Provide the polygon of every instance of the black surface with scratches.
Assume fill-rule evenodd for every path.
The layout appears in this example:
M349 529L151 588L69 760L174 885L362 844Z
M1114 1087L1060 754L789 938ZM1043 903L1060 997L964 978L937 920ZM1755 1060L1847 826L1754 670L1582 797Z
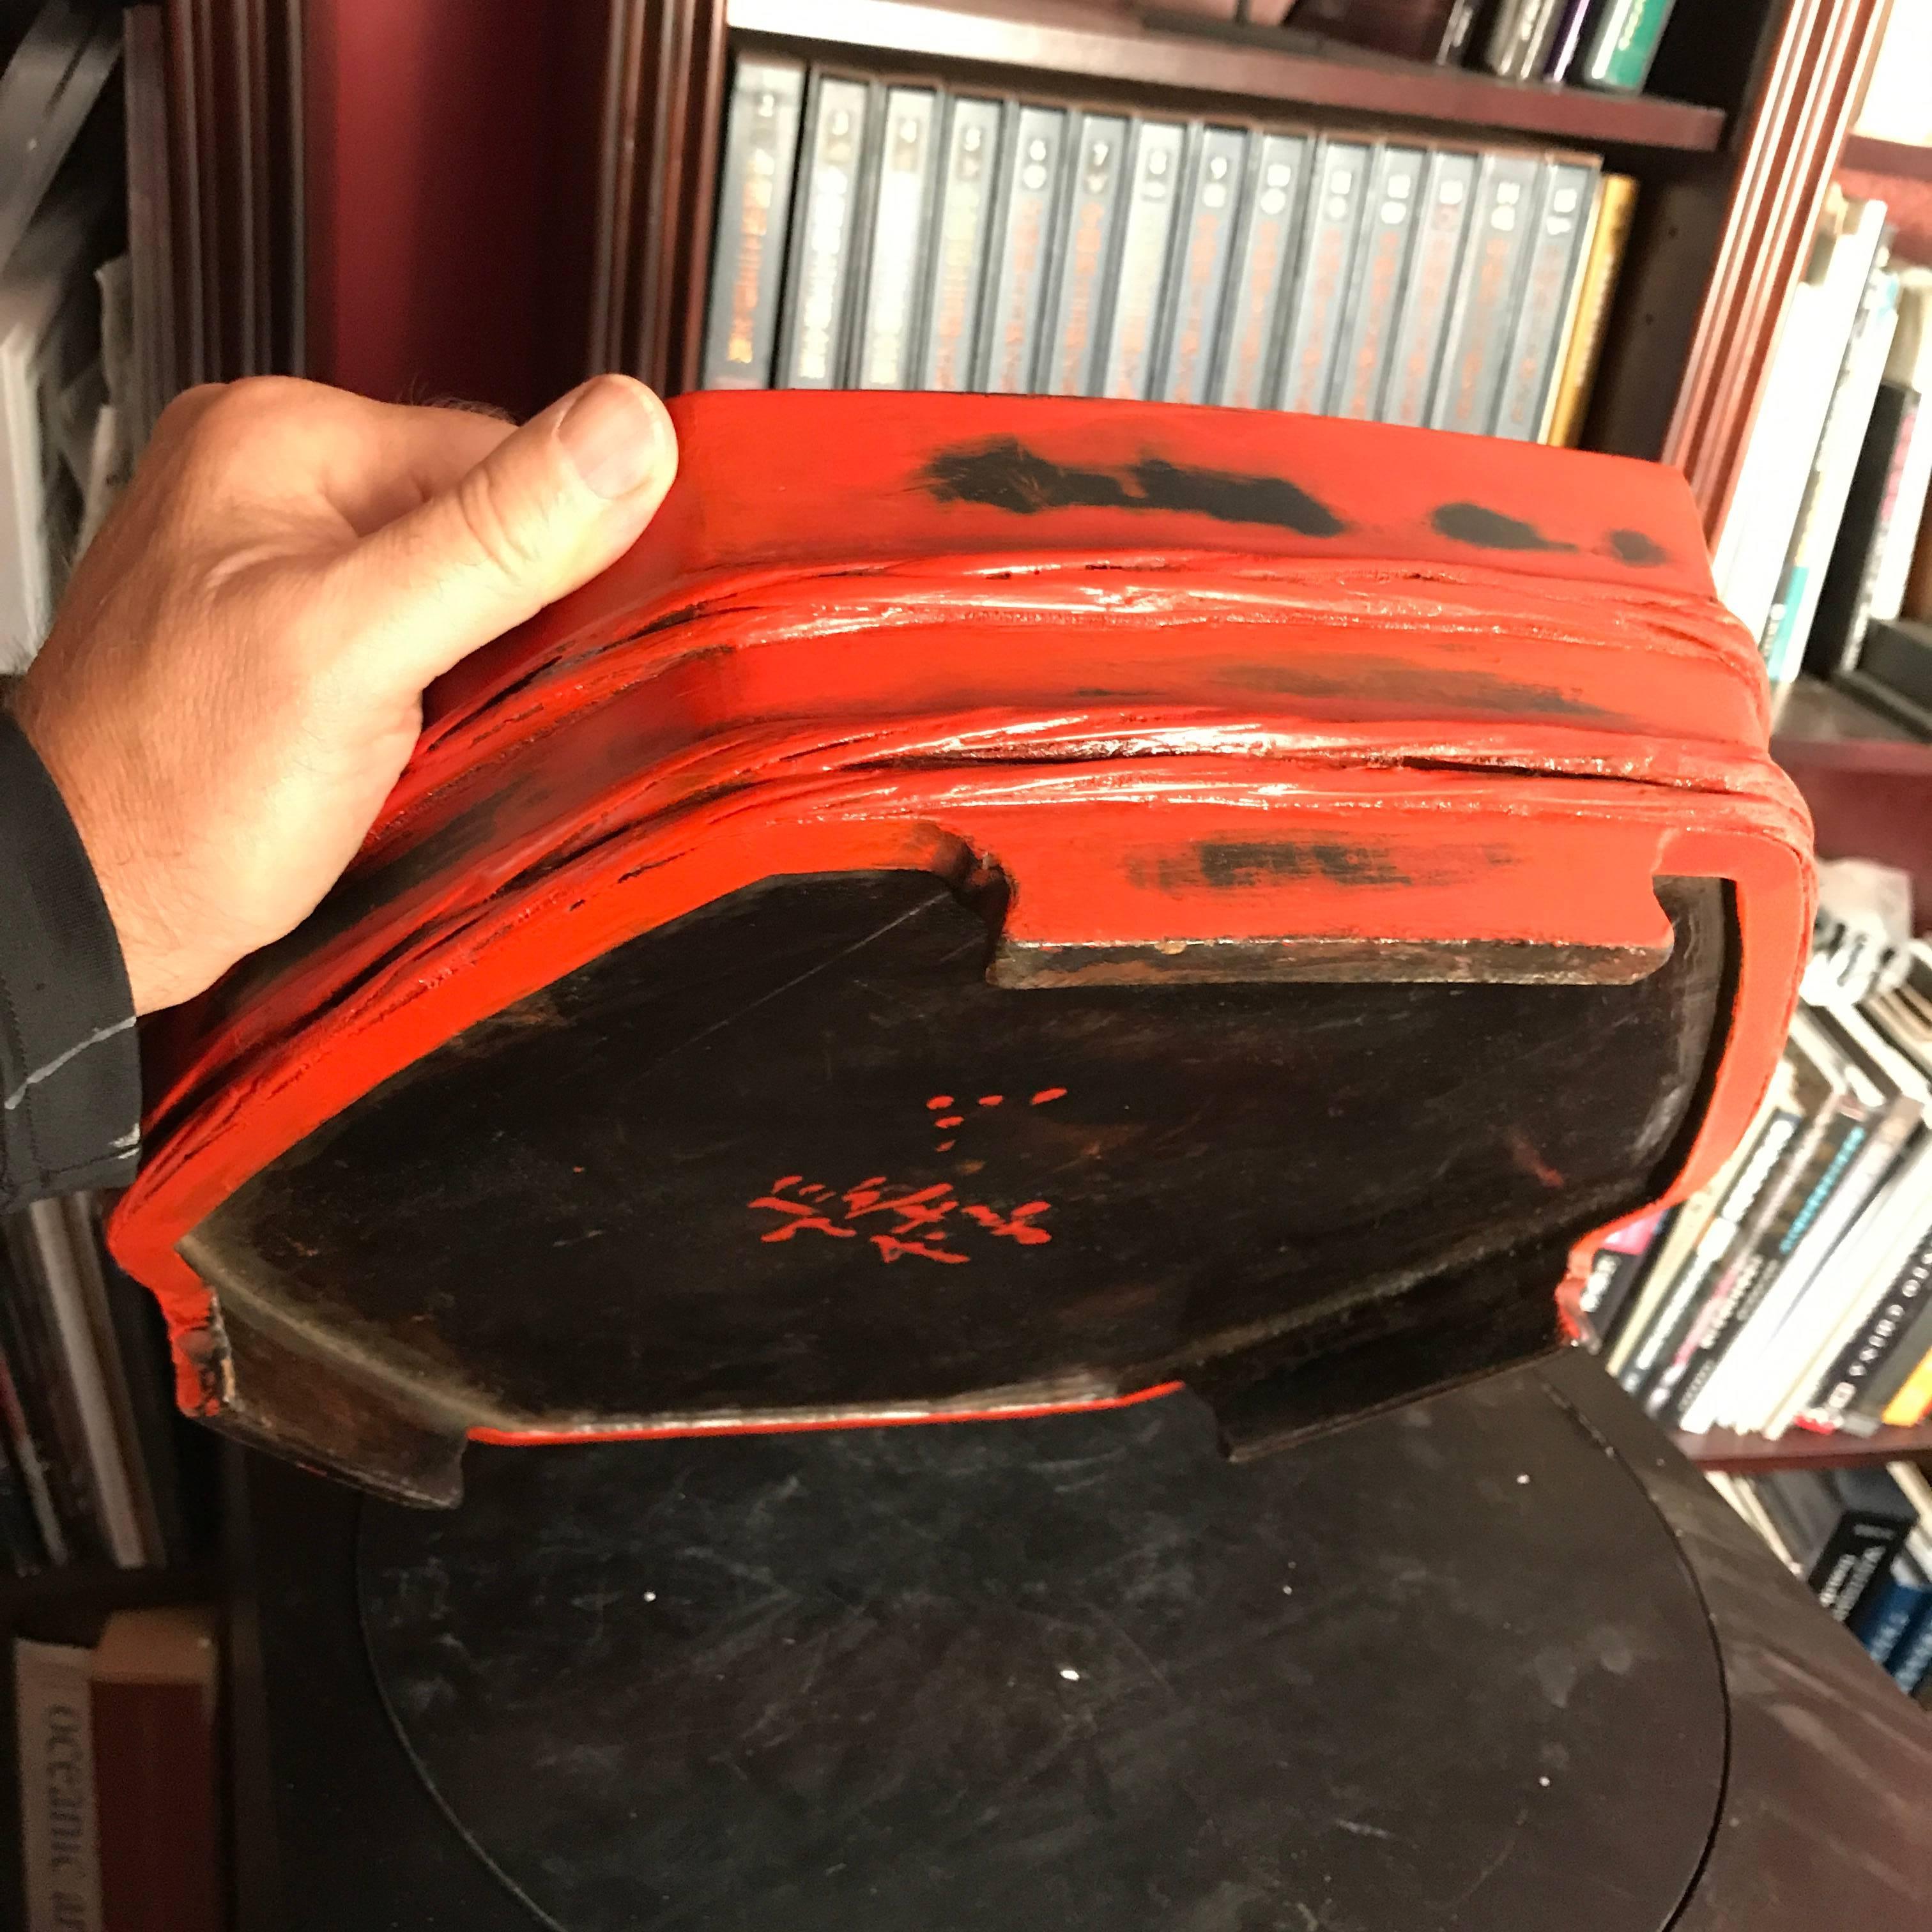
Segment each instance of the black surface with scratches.
M1657 1846L1681 1848L1709 1822L1700 1766L1722 1759L1721 1815L1671 1932L1799 1932L1915 1924L1932 1887L1932 1727L1592 1361L1574 1352L1550 1365L1436 1402L1428 1431L1394 1418L1262 1467L1293 1506L1290 1529L1256 1528L1252 1541L1291 1534L1334 1557L1373 1552L1368 1579L1331 1559L1320 1576L1329 1593L1276 1624L1283 1642L1305 1646L1319 1628L1325 1672L1316 1684L1288 1684L1294 1708L1364 1768L1360 1786L1313 1807L1290 1868L1313 1868L1336 1904L1376 1893L1394 1905L1371 1932L1568 1932L1574 1907L1612 1932L1654 1932ZM436 1621L477 1600L484 1573L512 1578L521 1559L486 1547L477 1523L383 1510L278 1460L238 1454L230 1528L230 1688L236 1770L239 1932L527 1932L540 1922L497 1879L434 1798L382 1706L358 1609L362 1589L386 1607L378 1650L413 1681L452 1684L445 1736L469 1720L506 1789L492 1798L493 1821L520 1802L505 1858L537 1862L565 1804L545 1754L573 1740L557 1720L581 1693L568 1658L547 1706L502 1647L528 1602L511 1591L490 1625L461 1667ZM550 1552L547 1592L590 1575L592 1593L658 1588L627 1567L652 1493L642 1476L659 1450L566 1454L554 1477L521 1468L550 1451L492 1453L479 1472L477 1501L512 1545ZM1689 1756L1677 1753L1678 1719L1652 1738L1605 1705L1652 1695L1646 1670L1610 1670L1602 1638L1631 1605L1658 1614L1694 1682L1712 1658L1724 1678L1724 1709L1694 1698ZM1452 1629L1482 1600L1508 1622L1516 1597L1551 1590L1570 1619L1546 1646L1506 1629L1484 1646L1501 1667L1475 1690L1434 1609L1432 1553L1449 1544L1456 1575L1483 1578L1480 1599L1449 1598ZM1594 1790L1534 1762L1573 1709L1596 1738L1624 1737L1625 1754L1596 1763ZM1363 1932L1301 1898L1286 1913L1229 1893L1215 1932ZM1522 1834L1488 1881L1444 1910L1483 1870L1459 1842L1465 1792L1476 1820L1526 1809ZM1510 1474L1513 1418L1525 1414L1549 1454L1500 1507L1480 1478ZM504 1510L500 1462L523 1490L562 1492L572 1530ZM461 1582L439 1608L414 1586L429 1555L459 1556L437 1533L462 1529ZM1684 1814L1630 1858L1618 1822L1624 1807ZM571 1472L602 1461L633 1476L581 1508L568 1502ZM478 1699L496 1684L524 1697L525 1736ZM1108 1932L1171 1932L1174 1919L1154 1909L1119 1916ZM1146 1681L1128 1673L1118 1710L1145 1709ZM1352 1643L1346 1623L1360 1599L1381 1601ZM870 1900L841 1932L884 1932ZM620 1882L604 1903L650 1922ZM1658 1525L1674 1538L1682 1570L1660 1562ZM1209 1670L1211 1696L1238 1703L1238 1687ZM1445 1514L1418 1527L1409 1491ZM1570 1426L1554 1433L1540 1405L1553 1398ZM1057 1560L1043 1525L1028 1561ZM1394 1840L1346 1828L1341 1818L1398 1832ZM1441 1867L1421 1858L1424 1836L1450 1850ZM410 1658L429 1645L446 1655L425 1671ZM608 1539L596 1516L628 1498ZM1432 1680L1420 1667L1438 1651L1448 1658ZM1574 1660L1566 1706L1551 1703ZM1016 1924L1052 1923L1030 1907Z
M1392 1352L1450 1312L1444 1283L1481 1257L1544 1254L1651 1196L1708 1070L1731 939L1720 889L1710 882L1660 884L1678 936L1667 962L1631 985L1119 985L1012 992L986 984L989 934L976 912L931 875L901 872L772 882L645 935L468 1031L382 1085L236 1190L182 1245L218 1294L236 1349L236 1420L352 1470L369 1445L329 1423L376 1397L316 1400L317 1382L366 1363L373 1389L422 1398L429 1439L458 1420L518 1430L707 1414L808 1413L1142 1388L1288 1337L1297 1360L1386 1331ZM953 1260L880 1246L889 1215L843 1216L846 1191L874 1181L956 1202L933 1242ZM1518 1361L1553 1339L1552 1261L1514 1301L1541 1319L1540 1340L1503 1312L1460 1372ZM787 1176L844 1230L782 1232L789 1210L764 1204ZM1256 844L1220 853L1231 874L1306 855ZM992 1225L1033 1203L1033 1239ZM1384 1390L1395 1400L1430 1385L1418 1367ZM279 1388L249 1370L274 1358L291 1366ZM301 1353L310 1330L330 1340L307 1371Z
M1723 1781L1723 1687L1695 1588L1643 1493L1537 1380L1525 1375L1468 1391L1256 1466L1221 1462L1208 1412L1185 1395L1123 1411L1010 1423L478 1454L464 1509L446 1517L370 1506L362 1543L362 1616L382 1693L422 1774L488 1862L549 1921L572 1932L1360 1932L1562 1924L1565 1932L1652 1932L1668 1923L1706 1852Z

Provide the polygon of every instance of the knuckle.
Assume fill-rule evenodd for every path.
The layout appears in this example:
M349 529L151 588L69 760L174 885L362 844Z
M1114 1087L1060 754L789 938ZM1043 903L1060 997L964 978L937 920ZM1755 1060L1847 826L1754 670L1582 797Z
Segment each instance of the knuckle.
M484 562L506 580L521 584L538 571L543 561L542 543L529 518L519 516L487 464L471 471L459 483L454 494L454 506L470 539Z
M231 448L237 444L254 444L266 436L285 435L293 424L312 424L328 410L330 392L325 387L294 377L252 376L188 392L184 401L205 397L188 424L195 440Z

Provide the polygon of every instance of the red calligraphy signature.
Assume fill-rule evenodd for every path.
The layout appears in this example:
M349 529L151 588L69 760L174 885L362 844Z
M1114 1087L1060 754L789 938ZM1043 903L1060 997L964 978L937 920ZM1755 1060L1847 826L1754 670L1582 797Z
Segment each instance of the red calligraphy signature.
M782 1218L760 1236L764 1243L785 1242L807 1233L836 1240L867 1238L886 1264L914 1256L946 1264L962 1264L972 1258L961 1246L976 1238L1004 1238L1023 1246L1042 1245L1052 1238L1038 1220L1049 1211L1050 1203L1036 1200L1006 1211L986 1203L963 1202L949 1182L909 1190L876 1175L841 1191L795 1174L780 1177L766 1192L747 1203L752 1210L774 1213ZM868 1232L857 1225L875 1216L889 1220L890 1226Z

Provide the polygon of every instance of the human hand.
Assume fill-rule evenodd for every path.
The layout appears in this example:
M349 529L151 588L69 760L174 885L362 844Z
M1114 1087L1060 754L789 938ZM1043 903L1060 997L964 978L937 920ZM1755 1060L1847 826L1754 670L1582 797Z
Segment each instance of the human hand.
M14 704L18 721L61 791L92 862L122 945L137 1012L173 1004L203 989L238 958L286 933L314 908L354 854L418 740L424 686L466 655L595 575L628 549L654 514L676 472L675 434L660 401L630 378L601 376L518 428L463 410L389 406L306 382L266 377L190 391L166 410L126 496L85 554Z

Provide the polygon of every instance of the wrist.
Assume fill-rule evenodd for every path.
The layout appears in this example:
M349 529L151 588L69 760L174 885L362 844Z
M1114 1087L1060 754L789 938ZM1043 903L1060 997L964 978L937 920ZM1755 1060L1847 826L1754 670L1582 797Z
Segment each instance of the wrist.
M159 935L157 922L135 888L140 868L120 861L111 828L116 818L64 750L61 734L40 712L31 682L21 685L10 707L16 723L57 792L88 863L115 938L135 1013L142 1015L172 1003L164 962L172 949Z

